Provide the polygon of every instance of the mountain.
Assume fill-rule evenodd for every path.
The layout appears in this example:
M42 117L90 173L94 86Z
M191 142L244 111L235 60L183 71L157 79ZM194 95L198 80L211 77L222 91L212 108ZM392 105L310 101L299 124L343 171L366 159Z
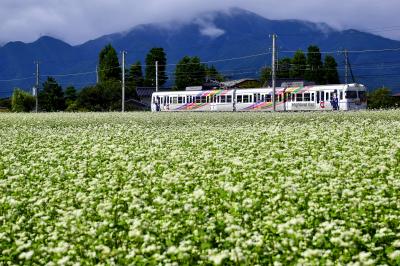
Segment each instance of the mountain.
M284 51L306 50L310 44L318 45L322 51L337 51L346 48L351 51L358 50L370 50L395 49L400 47L400 42L356 30L339 31L325 24L296 20L270 20L248 11L236 8L228 11L220 11L204 14L187 23L175 22L140 25L125 32L106 35L79 45L73 46L51 37L45 36L32 43L10 42L0 48L0 97L8 96L16 86L29 89L34 85L35 60L40 60L41 81L45 80L47 75L53 75L63 86L74 85L79 88L95 83L95 69L100 51L106 44L111 43L117 51L128 50L127 64L141 59L142 65L147 52L153 47L163 47L166 51L168 64L177 63L184 55L199 56L204 61L214 61L218 59L233 59L212 62L222 73L233 78L258 77L260 68L265 65L270 65L270 55L265 55L246 57L244 56L262 54L267 52L271 45L270 33L278 33L279 57L290 56L294 53ZM371 88L384 85L389 86L395 91L400 87L400 62L398 58L400 51L371 52L350 53L350 61L357 82L366 84ZM344 74L344 54L335 53L342 79ZM169 65L168 70L170 77L169 82L173 84L174 65ZM78 75L68 74L83 73Z

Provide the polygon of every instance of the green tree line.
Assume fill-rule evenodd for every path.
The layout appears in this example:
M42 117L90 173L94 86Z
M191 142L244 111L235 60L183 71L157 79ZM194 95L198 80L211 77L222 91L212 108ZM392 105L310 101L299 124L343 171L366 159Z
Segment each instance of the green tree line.
M281 58L277 63L277 68L276 77L279 79L297 79L312 82L319 85L330 84L340 84L339 75L337 69L337 63L334 57L330 55L326 55L323 62L322 57L319 47L312 45L308 47L307 55L301 50L297 51L292 58L288 57ZM271 78L271 67L261 69L261 73L260 82L265 86Z

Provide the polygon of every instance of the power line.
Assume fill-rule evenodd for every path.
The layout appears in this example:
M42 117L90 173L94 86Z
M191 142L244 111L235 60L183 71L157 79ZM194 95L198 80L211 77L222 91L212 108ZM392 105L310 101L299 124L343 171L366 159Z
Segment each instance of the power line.
M6 82L19 81L31 79L33 79L36 77L32 76L31 77L17 78L10 79L6 79L0 80L0 82Z

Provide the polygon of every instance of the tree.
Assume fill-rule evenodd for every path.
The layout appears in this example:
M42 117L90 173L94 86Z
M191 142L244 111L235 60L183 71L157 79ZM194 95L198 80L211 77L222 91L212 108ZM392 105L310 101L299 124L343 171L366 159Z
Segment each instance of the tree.
M43 88L39 93L39 105L42 110L50 112L61 111L63 111L65 108L64 92L63 92L62 88L53 77L48 77L46 81L42 84Z
M99 80L100 82L104 82L110 80L121 80L121 70L117 54L115 50L111 45L111 44L106 45L101 51L99 55Z
M260 79L260 83L262 87L265 87L269 85L269 81L271 78L272 71L270 67L265 67L261 69Z
M88 111L117 111L121 110L121 82L113 80L109 80L100 83L94 86L83 88L79 94L77 101L77 108L81 110Z
M286 57L279 60L277 74L277 78L283 79L287 79L290 78L291 63L291 59L287 57Z
M302 50L298 50L295 54L291 61L290 77L293 78L304 79L305 75L305 72L307 61L306 57L303 51Z
M35 105L35 97L34 97L30 94L18 88L14 90L14 91L11 98L11 105L12 111L17 112L28 112L32 111L32 110Z
M192 57L186 56L181 59L176 67L175 74L175 85L178 90L183 90L189 86L197 86L201 85L205 82L206 76L206 68L201 62L199 57Z
M211 67L206 66L206 75L209 80L215 80L220 82L224 81L224 77L218 72L214 65L211 65Z
M308 81L312 81L316 83L317 84L325 84L325 80L324 76L323 65L321 59L321 55L319 47L310 45L308 48L307 59L307 69L305 73L305 79Z
M141 62L139 61L135 62L137 63L131 65L129 72L129 74L127 80L127 84L130 84L128 85L136 88L137 87L142 87L144 84L144 80L142 70Z
M333 56L328 55L325 57L324 64L325 84L338 84L340 83L339 76L337 69L337 64L335 59Z
M77 106L76 102L77 98L77 94L76 89L72 86L68 87L67 87L64 92L64 97L65 103L67 108L65 109L68 111L75 111L77 110Z
M381 87L383 88L379 88L368 94L368 108L371 109L383 109L390 108L395 106L395 100L390 89L389 88Z
M156 60L158 63L158 84L159 86L163 86L168 78L166 75L166 63L167 65L166 55L163 48L152 48L149 52L146 57L146 69L144 85L150 87L155 87L156 85Z

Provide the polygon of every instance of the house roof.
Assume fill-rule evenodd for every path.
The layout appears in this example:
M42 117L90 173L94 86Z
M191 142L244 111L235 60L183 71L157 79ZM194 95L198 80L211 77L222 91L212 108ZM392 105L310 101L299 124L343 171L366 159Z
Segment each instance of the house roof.
M145 97L151 97L152 93L156 92L156 88L154 87L137 87L136 89L138 96L142 98ZM159 91L169 91L172 89L168 88L160 88Z
M255 81L255 79L252 79L247 78L243 79L240 79L228 81L222 82L221 83L222 86L231 87L233 87L238 85L244 82L249 81Z

